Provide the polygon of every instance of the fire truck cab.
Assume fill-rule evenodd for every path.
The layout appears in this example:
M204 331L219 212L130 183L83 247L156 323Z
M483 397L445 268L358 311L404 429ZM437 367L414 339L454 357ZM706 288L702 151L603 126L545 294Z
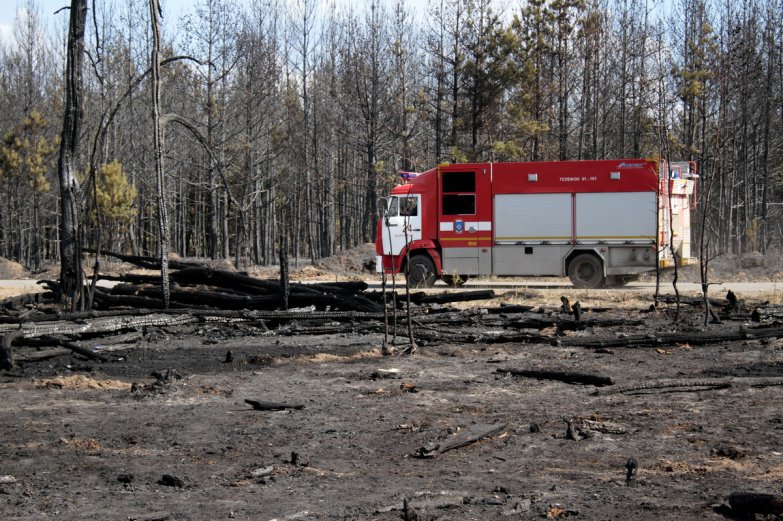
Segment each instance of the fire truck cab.
M673 266L675 255L680 266L696 262L690 255L690 210L694 201L695 167L693 163L666 163L653 160L620 160L458 164L440 166L419 174L401 173L404 183L394 188L385 202L384 213L377 226L377 270L389 273L405 273L413 287L430 287L439 278L450 284L459 284L470 277L484 275L509 276L568 276L575 287L591 288L622 284L644 272Z

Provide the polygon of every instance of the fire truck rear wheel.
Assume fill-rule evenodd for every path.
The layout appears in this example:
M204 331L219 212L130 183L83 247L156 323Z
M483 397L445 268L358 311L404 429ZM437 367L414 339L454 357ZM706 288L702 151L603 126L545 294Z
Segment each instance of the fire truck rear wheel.
M410 286L416 288L425 288L432 287L437 278L434 264L429 257L422 255L411 256L408 272L408 281Z
M569 264L568 269L568 275L575 288L596 288L601 287L604 283L603 268L600 260L595 255L589 254L580 254L573 258Z

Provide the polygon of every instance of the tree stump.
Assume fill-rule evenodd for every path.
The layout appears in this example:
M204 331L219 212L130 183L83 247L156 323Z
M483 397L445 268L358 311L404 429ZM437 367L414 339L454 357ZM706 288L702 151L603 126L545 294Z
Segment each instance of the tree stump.
M12 347L11 345L14 338L21 334L18 332L10 332L1 336L0 347L0 370L8 370L13 369L15 365Z

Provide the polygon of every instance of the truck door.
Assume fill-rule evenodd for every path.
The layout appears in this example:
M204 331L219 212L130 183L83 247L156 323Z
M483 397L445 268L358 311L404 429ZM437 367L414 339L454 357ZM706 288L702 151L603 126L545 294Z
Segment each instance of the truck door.
M422 238L421 214L421 196L416 194L389 197L382 227L382 242L384 255L398 255L404 251L405 245Z
M491 220L491 165L482 165L470 168L466 164L452 169L443 169L440 174L440 205L438 229L440 243L442 248L443 273L449 275L472 275L489 274L491 270L492 225Z

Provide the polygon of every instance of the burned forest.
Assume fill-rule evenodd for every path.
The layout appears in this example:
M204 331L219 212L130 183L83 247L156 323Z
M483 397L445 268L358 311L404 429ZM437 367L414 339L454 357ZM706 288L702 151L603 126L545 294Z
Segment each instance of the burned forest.
M783 519L783 256L783 0L421 0L196 0L22 0L0 7L0 485L0 519L210 521L218 519L427 521L517 519L773 521Z
M781 249L781 180L783 121L781 0L677 0L657 6L638 0L615 1L373 0L354 7L322 0L200 0L186 5L168 0L134 2L23 0L2 6L4 30L0 54L0 188L0 255L35 271L62 260L61 241L67 241L66 262L82 247L142 256L158 256L165 241L169 252L185 257L231 260L239 270L276 263L281 237L287 240L292 261L326 258L374 240L379 204L399 179L398 172L420 172L444 163L587 160L643 158L693 162L698 173L693 237L711 256ZM78 14L75 32L69 32L71 14ZM79 271L66 264L70 278Z

